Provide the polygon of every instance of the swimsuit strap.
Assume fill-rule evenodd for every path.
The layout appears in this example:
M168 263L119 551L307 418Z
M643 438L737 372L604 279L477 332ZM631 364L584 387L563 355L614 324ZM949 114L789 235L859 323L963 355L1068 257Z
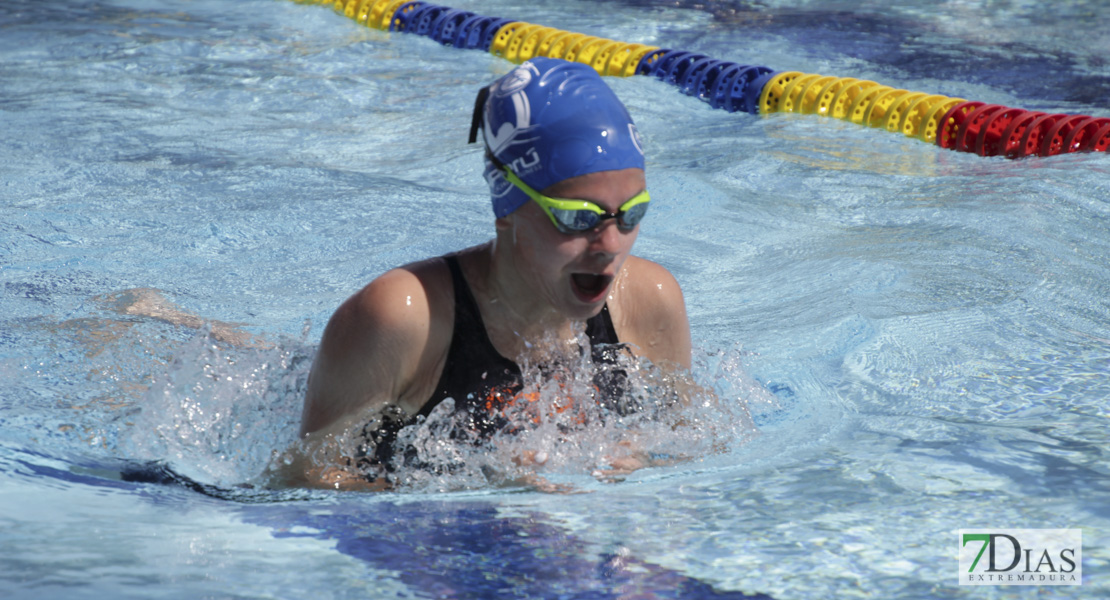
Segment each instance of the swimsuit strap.
M454 321L451 341L442 373L432 396L418 413L427 416L445 397L455 398L457 411L468 407L470 403L485 402L487 389L519 388L521 371L515 362L501 355L491 341L484 325L478 305L461 269L457 255L451 254L442 257L450 270L454 292Z
M451 254L442 257L450 270L455 298L455 307L454 328L457 335L461 325L463 326L464 340L480 342L485 346L484 350L490 350L498 354L486 331L477 302L463 273L457 255ZM459 336L455 335L452 339L453 346ZM477 335L479 328L482 334Z

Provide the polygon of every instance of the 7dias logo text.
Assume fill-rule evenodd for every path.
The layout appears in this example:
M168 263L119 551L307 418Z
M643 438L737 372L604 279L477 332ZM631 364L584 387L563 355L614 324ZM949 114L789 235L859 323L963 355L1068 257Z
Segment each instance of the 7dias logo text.
M959 534L959 585L1082 585L1082 542L1081 529L960 529Z

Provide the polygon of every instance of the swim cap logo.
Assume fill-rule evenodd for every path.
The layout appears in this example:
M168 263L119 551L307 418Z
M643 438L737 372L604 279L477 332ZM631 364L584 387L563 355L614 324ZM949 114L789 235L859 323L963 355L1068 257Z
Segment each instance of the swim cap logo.
M492 98L487 104L483 132L487 146L494 155L500 155L507 145L514 140L518 131L527 128L531 125L531 107L528 97L523 91L533 80L533 67L529 65L516 68L499 80L491 93ZM500 122L496 132L491 129L494 122ZM513 113L511 114L493 114L496 113Z
M504 197L513 189L512 185L504 176L503 172L487 161L486 168L482 174L490 189L491 196L495 201Z
M505 178L503 172L487 161L487 167L483 174L484 178L489 186L494 197L502 197L515 187ZM515 174L528 173L540 165L540 159L535 149L529 148L523 155L513 160L508 166Z
M532 65L528 64L515 68L498 81L496 88L493 92L495 95L504 96L515 93L527 87L532 80L535 69Z
M528 148L523 155L516 158L509 164L509 168L519 176L529 173L540 166L540 158L535 148Z

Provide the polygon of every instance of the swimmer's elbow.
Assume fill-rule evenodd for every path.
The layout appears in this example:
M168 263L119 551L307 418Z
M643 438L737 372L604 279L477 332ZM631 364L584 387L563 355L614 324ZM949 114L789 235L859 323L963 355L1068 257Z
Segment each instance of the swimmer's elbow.
M268 466L265 476L267 487L275 489L289 489L294 488L351 491L386 491L393 487L383 472L377 477L368 477L366 473L346 466L355 463L351 459L328 450L328 435L313 434L293 445L280 455Z
M357 473L353 473L335 466L328 467L317 467L304 474L304 487L312 489L324 489L342 491L380 492L392 489L391 485L386 478L378 478L372 481L368 480Z

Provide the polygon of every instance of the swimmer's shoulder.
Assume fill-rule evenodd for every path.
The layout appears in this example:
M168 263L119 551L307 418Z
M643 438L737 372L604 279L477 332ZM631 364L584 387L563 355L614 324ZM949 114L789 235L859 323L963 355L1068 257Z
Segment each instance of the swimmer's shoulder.
M392 269L379 276L349 298L338 308L333 318L339 320L340 324L357 328L370 327L380 330L384 333L399 335L415 341L423 338L438 325L445 308L449 307L453 297L449 271L442 257L434 257Z
M442 258L432 258L387 271L356 292L338 307L327 324L310 375L302 424L302 433L318 430L348 415L389 403L397 403L410 412L416 412L426 397L425 388L434 387L435 382L428 383L428 372L435 372L450 345L453 295L449 270Z
M453 276L445 256L439 256L408 264L388 271L372 282L357 294L360 310L378 311L385 309L386 315L399 316L404 320L409 318L410 306L415 306L424 314L430 315L428 321L434 331L446 334L446 342L449 343L454 321L455 289ZM458 251L453 254L469 285L473 286L473 277L488 270L489 264L488 243Z
M682 308L682 315L685 316L683 293L680 285L668 269L650 260L630 255L624 264L621 284L622 300L632 304L639 304L643 308L650 308L654 311L665 311Z
M655 362L671 362L689 368L691 345L688 320L683 293L680 284L669 270L655 262L635 256L629 256L624 265L617 291L613 298L615 306L609 306L621 341L631 343L643 355Z

